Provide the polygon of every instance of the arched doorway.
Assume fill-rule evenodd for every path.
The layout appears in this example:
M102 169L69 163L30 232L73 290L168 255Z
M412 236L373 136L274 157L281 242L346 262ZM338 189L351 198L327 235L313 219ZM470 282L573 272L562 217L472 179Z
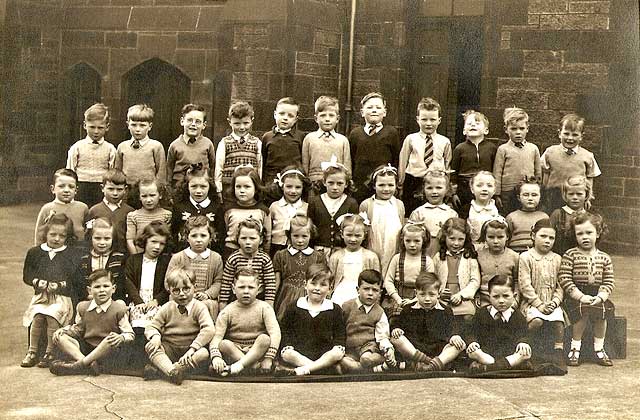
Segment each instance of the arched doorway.
M190 80L184 73L174 66L157 58L153 58L133 68L123 76L122 85L122 121L126 121L127 108L136 103L145 103L152 107L155 114L150 137L160 141L167 149L170 143L182 132L179 122L181 108L190 101ZM130 138L128 131L124 128L122 139Z
M101 102L101 75L92 67L85 63L80 63L75 65L65 73L63 87L64 109L62 114L61 129L61 150L66 151L74 143L78 140L85 137L86 134L83 129L84 113L87 108L97 102ZM62 158L66 159L66 155Z

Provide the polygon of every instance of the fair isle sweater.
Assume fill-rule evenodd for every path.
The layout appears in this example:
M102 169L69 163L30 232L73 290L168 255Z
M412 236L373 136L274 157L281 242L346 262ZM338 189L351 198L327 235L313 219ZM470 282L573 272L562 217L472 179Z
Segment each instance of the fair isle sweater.
M175 269L180 268L190 269L194 271L196 277L192 282L196 292L203 292L209 296L209 299L217 299L219 292L223 274L223 264L221 256L216 252L210 250L206 256L196 254L186 249L173 255L167 268L167 273Z
M591 255L587 255L577 248L571 248L563 256L558 274L559 282L567 296L577 301L586 294L583 291L585 287L592 286L598 287L597 296L604 301L608 299L614 288L615 282L612 261L609 255L599 250L595 249Z
M170 301L164 304L156 314L151 322L145 329L145 337L149 340L158 335L161 336L161 340L178 347L190 347L197 351L199 349L209 344L215 332L214 324L208 309L204 303L193 299L187 306L187 314L180 314L176 301Z

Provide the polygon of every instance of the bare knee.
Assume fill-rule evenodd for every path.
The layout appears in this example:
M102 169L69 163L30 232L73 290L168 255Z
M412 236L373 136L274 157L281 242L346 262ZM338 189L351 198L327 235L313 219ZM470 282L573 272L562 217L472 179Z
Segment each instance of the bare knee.
M263 348L267 349L270 345L271 341L270 337L266 334L260 334L256 339L253 346L257 346L259 348Z
M361 365L366 368L374 366L379 364L383 362L384 358L380 355L376 353L371 352L367 352L362 355L361 354L360 361Z
M543 321L540 319L537 318L533 319L529 322L528 327L529 330L535 330L540 329L543 325Z

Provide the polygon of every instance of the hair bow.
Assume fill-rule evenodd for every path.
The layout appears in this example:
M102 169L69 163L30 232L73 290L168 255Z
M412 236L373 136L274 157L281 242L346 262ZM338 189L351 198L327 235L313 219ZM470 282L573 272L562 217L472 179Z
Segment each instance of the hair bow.
M238 171L240 169L246 168L255 169L253 165L249 164L240 164L234 168L234 172Z
M405 225L405 227L409 226L413 226L418 227L424 230L428 230L424 221L415 221L408 219Z
M297 174L303 177L305 177L304 173L297 169L290 169L281 173L277 173L275 178L273 182L280 186L282 189L284 182L284 178L288 175L293 174Z
M505 225L509 225L508 224L506 220L503 216L499 215L495 215L493 216L484 223L487 223L495 221L501 223Z
M366 212L360 212L359 214L347 213L344 214L340 216L336 219L336 223L340 226L342 226L342 224L347 217L354 217L359 216L362 220L364 225L366 226L370 226L371 224Z
M321 162L320 165L322 171L326 171L328 169L332 167L342 169L346 169L346 167L342 164L338 162L337 157L336 155L332 155L330 161L326 162Z
M374 180L377 176L381 174L385 174L390 172L396 175L397 175L398 171L397 168L393 167L389 162L385 166L375 171L372 175L371 179Z
M44 218L43 223L44 225L48 224L51 218L56 215L56 211L54 210L50 210L49 214Z
M256 219L252 217L254 216L250 215L245 219L244 218L244 222L247 222L256 224L259 229L259 231L262 235L263 229L263 224L257 219Z

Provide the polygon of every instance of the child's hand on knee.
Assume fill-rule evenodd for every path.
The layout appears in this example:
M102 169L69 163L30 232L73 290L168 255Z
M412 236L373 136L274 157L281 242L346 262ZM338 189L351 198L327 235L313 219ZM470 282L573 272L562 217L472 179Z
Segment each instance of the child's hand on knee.
M185 366L189 366L189 367L193 368L197 367L197 365L193 358L195 351L191 346L179 360L178 363Z
M466 344L462 338L458 335L455 335L450 338L449 343L449 344L453 346L457 349L461 351L465 349L466 345Z
M579 301L582 303L587 304L592 304L593 296L587 295L583 295L580 299Z
M479 350L480 350L480 346L478 342L474 342L470 344L469 344L466 351L468 352L466 353L470 355L473 353Z
M156 351L160 348L161 344L160 336L159 335L155 335L147 342L145 346L145 351L146 349L147 353L152 353Z
M450 299L450 303L455 306L459 305L462 301L463 300L461 294L459 293L455 293L457 294L453 294Z
M116 347L123 343L124 339L122 335L114 332L110 332L105 338L106 342L112 347Z
M603 299L601 297L597 296L593 296L590 305L594 306L595 305L599 305L597 304L603 303Z
M221 374L225 371L226 365L224 361L221 357L217 356L216 356L211 359L211 367L217 374Z
M272 369L273 365L273 359L269 357L265 357L261 362L260 365L260 369L262 373L270 373Z
M405 334L403 330L399 328L395 328L391 333L391 337L395 339L398 339Z
M519 343L516 348L516 352L522 356L527 358L531 356L531 347L526 343Z

